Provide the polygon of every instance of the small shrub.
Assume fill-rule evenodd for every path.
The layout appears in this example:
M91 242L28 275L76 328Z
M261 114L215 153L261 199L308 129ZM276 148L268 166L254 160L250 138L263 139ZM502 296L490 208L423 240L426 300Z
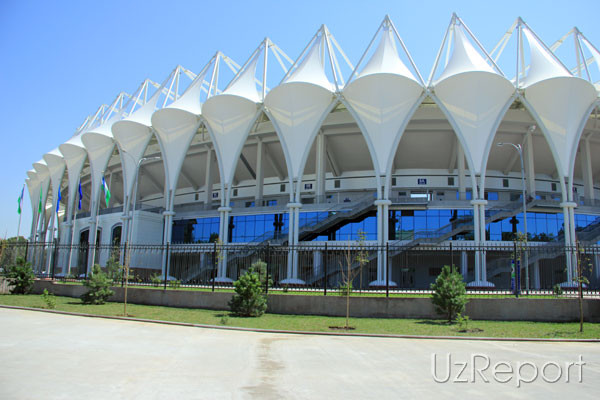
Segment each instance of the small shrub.
M173 280L169 282L169 287L175 290L179 289L181 286L181 281L179 280Z
M56 307L56 300L54 294L50 293L49 293L47 289L44 289L42 294L42 298L46 305L46 308L51 309L55 309Z
M229 303L232 312L236 315L250 317L259 317L267 310L267 299L264 293L264 288L259 272L261 266L258 262L253 264L251 268L233 283L235 292Z
M435 306L436 312L446 317L450 324L457 314L462 313L468 300L466 296L466 290L462 275L455 270L450 268L450 266L444 266L440 274L436 279L435 283L431 284L432 294L432 302Z
M346 296L351 295L353 291L353 287L352 282L348 282L348 284L342 282L342 283L339 284L338 289L339 290L338 294L341 296Z
M220 324L223 325L228 325L229 321L229 317L226 315L222 315L220 320Z
M104 304L108 298L115 293L110 288L113 283L113 279L109 278L107 274L102 271L100 266L96 264L93 268L91 276L86 281L84 285L89 288L88 292L82 295L81 299L84 304Z
M563 295L563 291L560 285L559 284L555 284L552 289L555 297L559 297L559 296Z
M161 276L157 273L154 274L150 276L150 280L153 286L157 287L161 285L162 281Z
M6 270L5 274L10 286L12 286L11 290L11 294L27 294L32 290L35 276L31 267L31 263L27 262L22 257L18 257L15 264L11 266Z

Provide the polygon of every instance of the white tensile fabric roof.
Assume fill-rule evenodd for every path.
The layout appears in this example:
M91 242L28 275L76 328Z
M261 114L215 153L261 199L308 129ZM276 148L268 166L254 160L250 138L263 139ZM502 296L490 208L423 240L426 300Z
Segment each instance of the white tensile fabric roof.
M125 118L114 123L111 128L113 136L118 145L121 156L121 160L123 167L123 180L125 195L128 200L132 192L138 163L141 159L152 136L151 121L151 117L154 112L161 93L162 85L161 88L154 93L146 103ZM130 101L136 102L140 96L147 88L150 83L147 79L136 92Z
M474 47L466 36L463 26L455 23L452 27L454 40L451 57L440 77L434 84L434 97L452 124L461 142L471 169L476 175L480 175L486 168L487 156L497 129L502 117L512 102L512 97L515 93L514 85L503 76L492 68Z
M523 27L523 33L529 45L531 56L531 64L526 77L520 86L524 88L524 97L530 111L538 122L547 139L559 171L562 177L569 177L574 167L576 153L583 126L594 106L598 96L596 89L590 82L573 76L555 57L528 27Z
M219 94L217 87L218 63L227 58L218 52L181 96L162 108L157 103L159 90L143 105L128 116L120 111L125 95L121 94L110 107L105 107L69 140L59 146L60 154L55 150L44 156L49 162L34 163L36 174L29 174L28 189L38 187L46 197L51 180L54 193L67 165L69 183L68 207L73 205L82 168L87 156L91 169L93 203L98 199L101 175L113 153L115 142L132 157L121 156L126 196L131 192L136 164L143 155L154 130L159 143L165 168L166 191L174 195L180 171L192 139L204 121L215 147L222 184L230 188L243 146L256 118L264 111L272 123L280 142L290 179L301 180L312 143L324 120L340 100L345 104L362 131L378 176L389 176L400 138L409 120L425 96L430 95L444 113L460 140L473 175L485 174L488 155L498 127L506 111L515 98L521 98L540 127L552 152L560 177L572 178L577 148L583 127L598 100L598 92L592 83L574 76L554 55L521 19L517 27L528 44L530 63L528 69L517 74L515 82L508 80L460 19L454 15L448 37L453 37L450 57L436 80L437 61L427 88L407 51L399 52L396 42L401 40L387 16L378 31L378 41L370 57L357 67L345 87L335 76L331 79L325 69L326 63L332 64L331 35L325 26L320 28L278 86L267 92L257 90L256 68L269 46L266 38L225 90ZM585 39L585 44L600 67L600 52ZM411 66L402 61L402 53L410 59ZM58 158L64 158L62 174ZM38 200L32 199L32 204L36 210Z
M405 127L416 108L423 98L425 93L424 88L401 60L395 42L394 31L391 22L380 27L380 36L377 48L356 79L352 80L344 89L343 94L349 109L361 127L371 154L377 175L382 176L388 174L399 142ZM402 96L397 95L402 92Z
M236 165L249 132L260 112L259 104L262 100L262 95L258 92L255 81L256 71L259 59L267 49L268 43L265 39L253 53L249 59L222 94L210 97L202 106L202 115L214 145L218 163L222 178L221 183L230 188Z
M269 92L264 101L266 111L275 128L280 140L288 165L289 176L293 179L300 179L306 158L310 149L311 144L322 122L335 103L335 99L332 92L334 86L327 77L324 71L324 63L321 57L322 48L326 45L326 30L322 27L315 37L302 62L296 61L298 67L276 87Z

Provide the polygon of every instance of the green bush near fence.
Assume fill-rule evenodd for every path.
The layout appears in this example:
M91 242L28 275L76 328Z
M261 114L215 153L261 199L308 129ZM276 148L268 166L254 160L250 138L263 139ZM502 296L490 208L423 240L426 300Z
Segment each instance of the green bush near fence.
M31 267L31 263L27 262L22 257L18 257L15 264L8 267L4 273L8 281L10 286L12 286L11 291L12 294L27 294L32 290L34 282L35 276Z
M110 289L113 284L113 280L101 269L100 265L97 264L93 266L92 273L84 284L89 290L81 296L81 299L84 304L103 304L107 301L109 297L113 295L114 291Z

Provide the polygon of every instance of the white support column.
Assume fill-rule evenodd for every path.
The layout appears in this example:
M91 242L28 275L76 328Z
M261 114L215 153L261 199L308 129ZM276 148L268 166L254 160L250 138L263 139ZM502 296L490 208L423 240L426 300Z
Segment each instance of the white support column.
M584 196L586 201L595 199L593 183L592 160L591 156L589 140L585 138L582 142L581 153L581 167L583 175L584 189Z
M305 285L304 281L298 278L298 251L297 247L299 242L299 215L302 204L298 202L291 202L286 205L289 209L289 225L288 244L291 248L288 255L287 278L281 281L282 284L291 285Z
M574 284L572 280L574 267L573 262L573 257L574 253L573 246L575 245L574 228L574 218L572 220L572 215L574 216L574 209L577 205L576 203L567 201L560 204L563 209L565 246L567 247L565 257L566 255L567 273L567 281L563 283L563 286L573 286Z
M383 237L383 231L382 216L383 212L382 209L383 207L381 203L377 203L382 200L378 200L374 203L377 207L377 244L379 247L378 251L377 266L377 281L371 286L380 286L382 282L384 282L383 272L384 270L383 262L383 258L381 249Z
M130 228L130 223L131 217L128 215L129 213L128 209L121 217L122 222L121 239L120 243L122 247L126 243L128 239L127 231L128 232ZM123 266L125 261L124 257L125 257L124 251L120 251L119 264ZM128 245L130 245L129 242Z
M535 200L536 194L535 175L534 164L533 143L533 139L531 134L527 134L526 139L524 151L524 164L527 183L526 182L528 195Z
M262 206L263 199L264 183L264 169L263 165L264 151L263 143L261 139L257 137L257 149L256 160L257 158L256 167L256 185L255 202L255 206L258 207Z
M213 181L212 177L213 175L212 171L214 154L213 150L209 149L206 154L207 154L206 164L205 169L205 197L204 201L205 205L205 208L210 209L212 202L212 193Z
M379 199L374 202L374 205L377 206L377 243L379 247L377 261L377 276L376 280L369 283L369 286L374 287L385 287L388 283L387 279L388 270L387 255L384 249L389 240L389 206L392 204L390 200L384 199L385 200ZM388 285L391 287L397 286L396 283L390 280Z
M461 275L463 276L463 280L467 282L468 276L468 256L467 252L463 250L462 252L461 250L460 265Z
M321 274L323 271L323 252L320 250L315 250L313 253L313 277L318 279Z
M326 192L325 188L326 154L326 143L323 131L318 133L316 140L316 164L315 166L316 184L315 192L316 196L316 203L325 203L325 196Z
M50 274L51 265L53 248L55 247L54 240L54 233L56 213L56 206L53 201L53 206L52 210L50 226L50 237L48 241L49 243L47 250L46 263L46 274ZM54 193L53 196L57 196Z
M168 210L163 212L164 222L164 232L163 245L166 246L171 244L172 232L173 218L176 214L173 210ZM165 253L163 257L162 276L166 279L168 279L170 260L170 254ZM169 207L172 208L172 205Z
M486 260L486 251L482 248L486 242L485 206L487 205L487 200L480 199L470 201L474 208L474 228L475 244L476 248L475 253L475 280L466 286L482 288L483 287L490 288L495 286L487 281Z
M91 274L93 265L97 262L97 255L98 249L95 248L97 237L97 230L96 217L89 217L89 226L88 243L89 247L88 258L87 272L88 276Z
M540 268L539 261L535 261L533 265L533 289L539 290L541 286L540 272Z
M299 276L298 253L299 235L299 219L300 209L303 205L300 203L296 203L295 211L294 230L294 241L293 264L293 277L299 281L299 283L304 284L304 282L298 278Z
M232 209L228 206L222 206L218 209L220 217L220 228L219 237L221 241L221 245L226 247L228 243L229 239L229 214ZM227 277L227 253L225 249L221 249L221 258L218 262L217 277L215 278L215 282L227 283L231 283L233 281Z
M475 199L471 203L473 206L474 235L475 246L478 247L480 246L480 230L479 221L480 219L479 206ZM480 272L480 263L479 252L477 248L475 254L475 282L477 283L481 281Z
M487 204L487 200L481 199L479 201L479 207L480 217L479 221L480 229L480 245L485 247L486 241L486 228L485 207ZM486 252L483 248L480 252L480 268L481 270L480 275L482 283L486 284L486 286L489 286L487 281L486 258Z
M465 161L464 150L459 142L457 145L457 152L458 176L459 198L461 200L465 200L466 198L465 172Z
M60 272L64 277L70 272L68 267L70 263L69 260L72 252L69 247L69 249L64 250L64 254L60 258L62 267ZM66 230L61 237L66 238L71 238L73 226L73 223L71 222L69 217L67 217L68 221L63 224L63 225ZM69 243L65 243L65 241L59 240L59 244L63 245Z

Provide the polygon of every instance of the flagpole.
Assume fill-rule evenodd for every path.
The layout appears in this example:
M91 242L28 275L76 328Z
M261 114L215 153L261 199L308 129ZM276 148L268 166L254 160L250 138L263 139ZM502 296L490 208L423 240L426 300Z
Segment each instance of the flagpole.
M22 211L21 204L23 200L23 196L25 184L23 184L23 186L21 198L19 204L19 217L17 233L17 242L19 241L20 231L21 219L22 215Z

